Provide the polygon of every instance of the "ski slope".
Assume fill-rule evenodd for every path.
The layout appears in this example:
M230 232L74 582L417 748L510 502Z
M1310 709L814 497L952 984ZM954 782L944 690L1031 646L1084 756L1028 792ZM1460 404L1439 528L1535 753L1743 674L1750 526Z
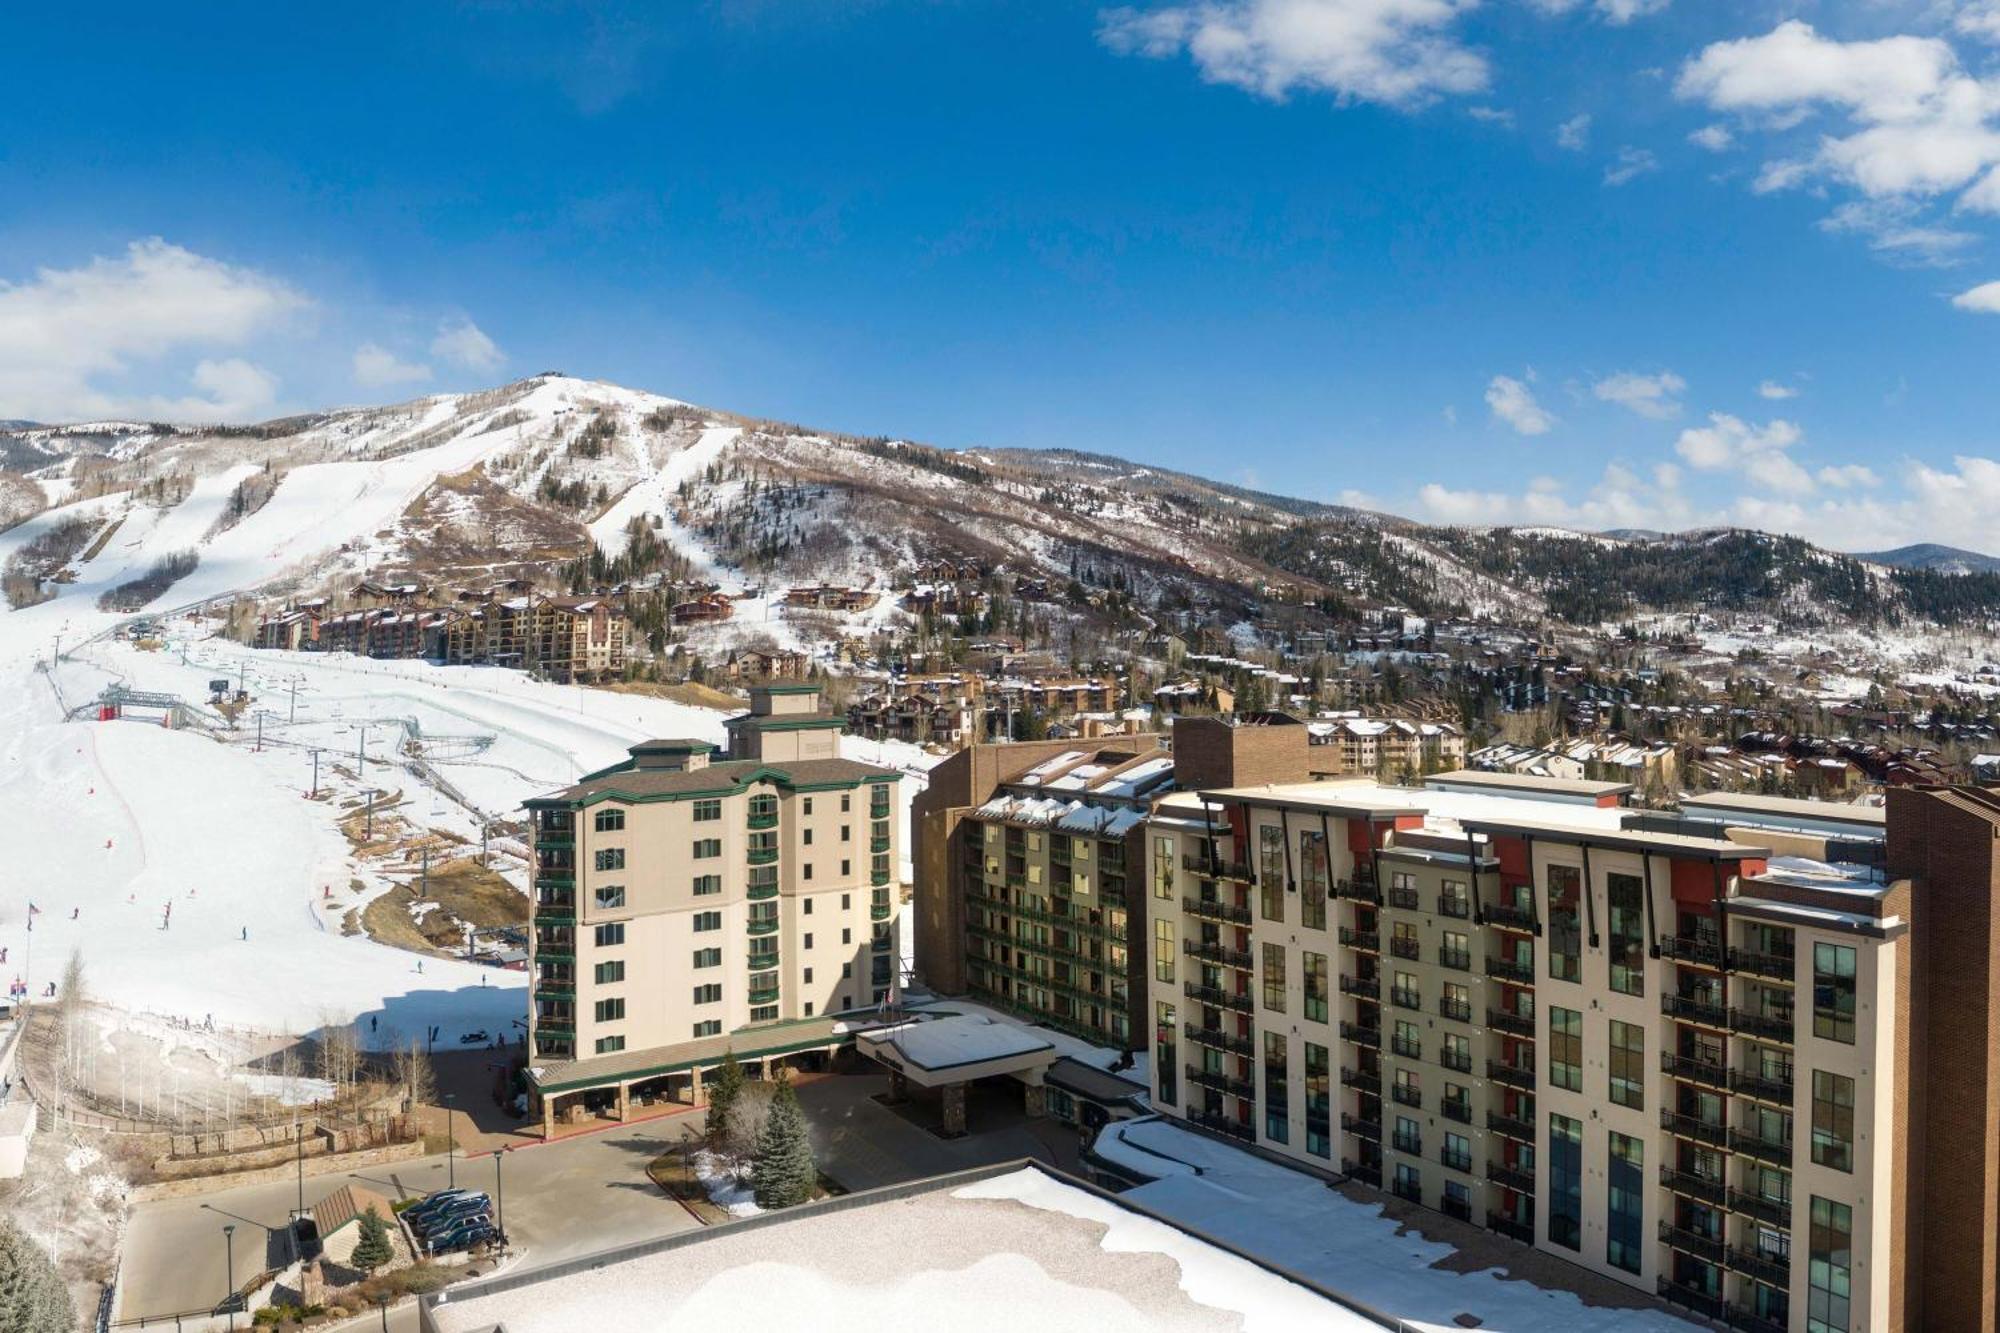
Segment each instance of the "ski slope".
M588 526L592 538L610 557L622 554L627 544L626 527L633 516L661 518L664 542L688 559L697 576L715 581L722 569L712 552L676 520L673 500L682 483L700 476L742 432L740 428L712 426L702 431L698 441L670 457L659 470L630 488L599 518Z

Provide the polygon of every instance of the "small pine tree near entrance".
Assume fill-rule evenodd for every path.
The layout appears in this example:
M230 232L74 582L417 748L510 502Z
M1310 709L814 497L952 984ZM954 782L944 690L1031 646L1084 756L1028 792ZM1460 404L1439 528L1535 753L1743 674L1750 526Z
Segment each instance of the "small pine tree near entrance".
M394 1251L385 1221L371 1204L359 1218L359 1237L350 1258L350 1266L368 1273L393 1259Z
M781 1081L774 1092L769 1115L757 1140L752 1178L755 1201L761 1209L772 1210L793 1206L811 1199L817 1182L817 1170L803 1114L790 1081Z
M712 1147L722 1147L729 1134L731 1115L744 1090L746 1079L742 1066L731 1051L726 1056L714 1078L706 1087L708 1103L704 1126L705 1137Z
M78 1326L76 1315L65 1283L46 1252L11 1221L0 1219L0 1329L25 1333L70 1333Z

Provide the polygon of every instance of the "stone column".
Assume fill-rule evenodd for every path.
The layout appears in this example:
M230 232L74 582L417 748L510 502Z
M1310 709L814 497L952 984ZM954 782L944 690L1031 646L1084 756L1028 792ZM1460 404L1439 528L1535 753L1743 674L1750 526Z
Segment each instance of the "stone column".
M1026 1114L1031 1118L1041 1118L1047 1114L1045 1085L1038 1083L1024 1084L1024 1106Z
M554 1139L554 1118L553 1097L545 1094L537 1094L537 1099L540 1104L542 1123L542 1136L545 1141Z
M616 1118L620 1123L629 1119L629 1085L620 1081L617 1091Z
M899 1070L891 1069L889 1076L889 1100L893 1103L901 1103L907 1100L908 1094L908 1086L906 1076Z
M703 1071L697 1066L690 1070L689 1101L690 1106L700 1106L705 1105L705 1093Z
M966 1107L966 1085L962 1083L952 1083L943 1087L943 1098L944 1132L950 1136L959 1136L966 1133L967 1120Z

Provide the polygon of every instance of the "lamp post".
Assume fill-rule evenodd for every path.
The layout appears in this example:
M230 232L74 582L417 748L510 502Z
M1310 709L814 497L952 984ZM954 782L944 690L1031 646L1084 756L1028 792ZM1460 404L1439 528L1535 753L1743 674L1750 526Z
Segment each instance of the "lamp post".
M388 1294L379 1294L375 1297L381 1316L383 1333L388 1333L388 1327L386 1311L389 1300Z
M224 1224L226 1265L225 1273L228 1290L225 1299L229 1327L232 1331L234 1327L235 1299L236 1292L233 1274L233 1232L235 1228L233 1224Z
M448 1175L448 1188L455 1188L455 1131L454 1124L455 1094L445 1093L444 1098L447 1110L448 1149L447 1155Z
M493 1150L492 1156L495 1163L496 1179L496 1202L497 1224L500 1234L500 1248L503 1256L506 1250L507 1240L504 1224L504 1184L502 1166L504 1147Z
M295 1123L295 1154L297 1166L298 1210L299 1217L305 1215L305 1206L303 1200L303 1123Z

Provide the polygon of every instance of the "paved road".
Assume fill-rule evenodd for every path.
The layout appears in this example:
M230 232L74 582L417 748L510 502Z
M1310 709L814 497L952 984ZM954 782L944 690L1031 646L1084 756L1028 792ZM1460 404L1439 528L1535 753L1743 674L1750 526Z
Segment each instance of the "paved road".
M937 1120L922 1103L907 1117L873 1100L888 1089L887 1076L849 1075L803 1083L798 1093L810 1123L821 1170L853 1192L1030 1156L1070 1170L1078 1164L1075 1134L1051 1121L1028 1121L1022 1111L1019 1086L1011 1083L973 1088L965 1138L944 1140L911 1119Z
M449 1178L500 1195L506 1228L524 1262L534 1265L691 1228L698 1223L645 1177L644 1166L699 1120L664 1120L510 1152L504 1158L504 1191L496 1191L496 1167L491 1156L448 1161L442 1154L351 1174L339 1173L305 1178L307 1208L347 1183L360 1183L393 1199L417 1196L445 1186ZM127 1234L121 1272L119 1319L150 1317L213 1306L233 1284L225 1279L224 1224L234 1224L234 1279L239 1283L284 1261L284 1239L270 1229L284 1227L299 1198L295 1181L237 1187L194 1198L146 1203L135 1208Z

